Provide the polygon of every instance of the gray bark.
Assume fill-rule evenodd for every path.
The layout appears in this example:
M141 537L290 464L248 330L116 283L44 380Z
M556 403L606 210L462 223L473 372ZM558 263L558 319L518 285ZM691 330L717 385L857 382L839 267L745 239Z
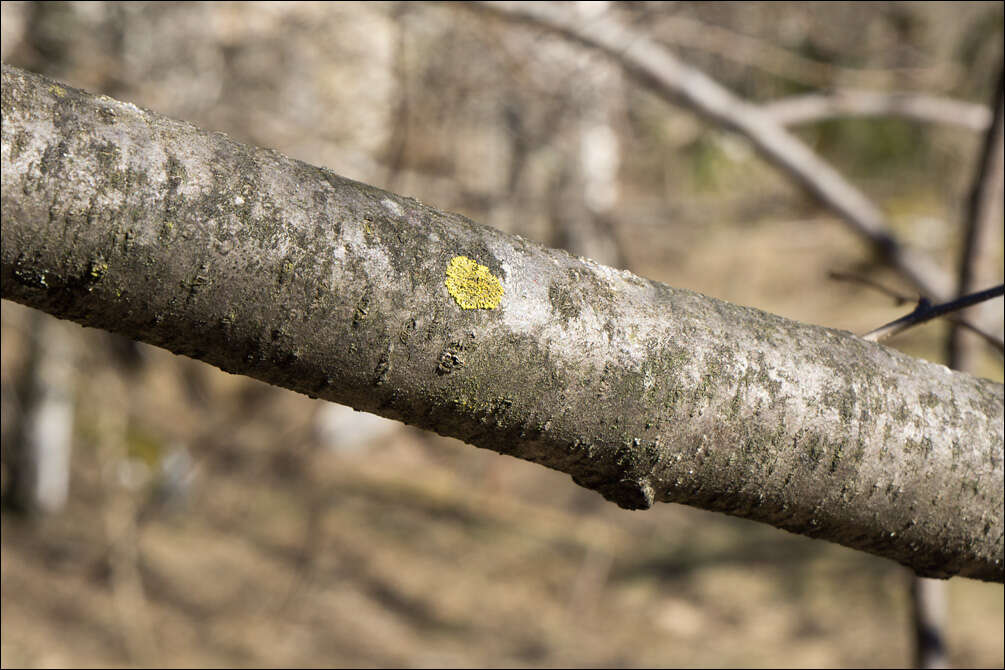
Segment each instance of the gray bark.
M1003 387L830 329L795 322L654 282L529 242L312 166L109 99L88 94L4 65L2 103L2 296L87 325L103 328L284 387L410 423L569 473L574 480L626 508L647 508L656 501L678 502L745 517L895 559L923 575L1003 581ZM448 272L462 255L487 268L456 277L448 289Z

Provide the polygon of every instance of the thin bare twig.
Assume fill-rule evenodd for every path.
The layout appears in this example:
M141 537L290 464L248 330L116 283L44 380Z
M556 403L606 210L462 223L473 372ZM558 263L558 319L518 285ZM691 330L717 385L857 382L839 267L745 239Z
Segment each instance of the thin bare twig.
M986 286L997 280L998 269L990 250L997 248L1002 220L1002 187L1005 180L1003 117L1005 102L1005 74L1000 72L993 102L995 111L993 123L987 133L975 169L972 188L966 205L959 268L957 293L962 295L972 292L980 285ZM973 342L955 328L950 332L947 344L947 359L951 367L971 372L977 353ZM981 310L975 309L961 316L973 321L980 321L981 312L990 317L992 312L986 306ZM1001 309L993 314L1000 317Z
M891 289L868 278L850 273L832 271L827 274L830 279L862 284L878 291L894 299L898 306L913 302L920 302L921 297L908 295ZM1005 340L987 332L967 321L963 318L954 314L949 314L945 317L955 325L971 332L983 339L1001 354L1005 355Z
M828 87L840 83L851 86L882 87L908 78L914 82L926 82L930 87L934 79L940 84L959 80L958 66L939 63L931 67L870 69L862 68L850 68L810 58L756 37L688 17L675 15L650 18L646 23L652 27L651 34L676 45L712 53L791 81L818 87Z
M986 131L991 124L992 118L991 110L984 105L944 97L905 92L889 92L847 89L825 94L810 94L784 98L762 105L762 110L784 127L820 121L836 117L857 117L880 116L899 117L929 123L935 123L960 126L978 132Z
M927 299L922 298L914 311L907 315L867 333L861 338L877 342L897 334L909 328L926 322L952 312L967 308L993 298L1005 295L1005 283L998 286L968 295L955 300L936 305L932 305Z
M894 299L897 305L901 305L919 300L918 296L912 297L889 288L866 277L854 274L835 271L828 272L828 278L833 280L854 283L858 283L869 287Z

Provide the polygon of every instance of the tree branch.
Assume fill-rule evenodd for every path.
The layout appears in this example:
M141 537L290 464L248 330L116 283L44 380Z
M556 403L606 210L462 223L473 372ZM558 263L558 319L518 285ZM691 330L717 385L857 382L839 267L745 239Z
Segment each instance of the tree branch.
M761 109L779 125L790 126L822 121L837 117L892 116L925 122L960 126L978 132L985 132L991 124L992 113L985 105L936 96L905 92L899 93L845 89L826 94L812 94L788 97L762 105Z
M557 469L626 508L647 508L656 501L678 502L741 516L891 558L925 575L1003 581L1003 386L912 358L845 333L803 324L674 288L547 248L315 167L103 97L96 97L6 65L2 68L2 296L87 325L103 328L284 387L394 418Z
M895 299L897 306L913 302L920 304L926 298L917 296L913 298L882 285L866 277L849 273L832 271L828 273L829 278L839 281L844 281L862 284ZM1005 355L1005 341L977 327L953 314L945 314L946 318L955 325L976 335L982 339L1000 354ZM871 338L867 338L873 341L878 341Z
M929 301L922 299L913 312L869 332L863 335L863 339L874 342L878 342L889 338L915 326L920 325L934 319L1001 296L1005 295L1005 284L982 291L976 292L949 302L933 305Z
M981 149L963 224L963 236L959 266L958 294L963 295L973 291L979 286L994 282L999 272L992 253L1000 238L1003 206L1003 183L1005 179L1005 72L1000 72L993 101L994 116ZM947 354L951 367L968 371L973 367L977 352L973 340L964 338L961 328L952 328L947 344ZM980 311L975 309L960 315L975 320L980 319ZM999 318L1002 312L999 308L994 312ZM990 312L985 305L984 313Z
M942 302L954 297L952 279L928 258L907 248L896 239L879 209L858 189L759 106L745 101L702 72L677 59L670 51L643 34L601 15L586 21L574 13L545 2L482 1L472 5L509 19L522 21L545 28L607 54L638 80L672 102L684 105L710 121L746 137L761 156L787 174L871 243L876 251L924 294Z
M810 86L824 88L838 85L862 87L886 87L906 79L915 83L954 82L960 79L958 66L941 63L929 67L868 69L842 67L833 63L813 59L773 43L717 25L678 14L668 14L661 8L653 12L653 16L645 16L645 24L652 27L650 33L662 41L678 46L705 51L788 80Z

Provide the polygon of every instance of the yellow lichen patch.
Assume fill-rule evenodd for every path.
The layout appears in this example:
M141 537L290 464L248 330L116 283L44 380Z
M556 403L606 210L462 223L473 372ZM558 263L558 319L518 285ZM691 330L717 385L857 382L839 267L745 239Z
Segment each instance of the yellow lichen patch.
M456 256L450 262L446 271L446 279L445 283L449 293L462 309L497 309L504 291L499 279L492 275L488 267L479 264L466 256Z

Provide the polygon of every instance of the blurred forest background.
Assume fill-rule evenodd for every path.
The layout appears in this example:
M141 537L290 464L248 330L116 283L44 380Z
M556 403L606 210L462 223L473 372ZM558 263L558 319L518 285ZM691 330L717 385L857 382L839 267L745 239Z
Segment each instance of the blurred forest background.
M621 511L560 473L318 401L6 303L2 305L3 538L1 663L6 666L902 666L912 659L907 572L891 562L749 522L668 504L646 512ZM464 5L413 3L2 3L2 60L305 161L526 237L678 286L805 321L863 333L912 309L861 283L831 280L830 271L850 273L917 297L848 227L756 154L745 140L663 100L601 55L548 32ZM1003 61L1003 3L627 3L562 5L585 20L611 19L649 36L753 104L830 91L914 92L970 103L938 122L892 116L790 119L791 129L880 205L900 239L932 256L955 276L965 210ZM1003 586L955 578L948 586L950 660L958 666L1003 666ZM19 506L14 449L36 425L73 446L67 498L55 482L42 502ZM947 324L941 321L911 331L890 344L924 359L943 361ZM998 284L1003 271L1000 225L986 253ZM978 373L1002 381L1001 358L981 353Z

